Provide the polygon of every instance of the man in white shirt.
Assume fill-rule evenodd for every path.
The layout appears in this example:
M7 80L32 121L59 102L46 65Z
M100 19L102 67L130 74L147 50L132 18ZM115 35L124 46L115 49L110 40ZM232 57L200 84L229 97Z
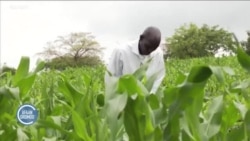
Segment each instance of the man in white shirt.
M142 35L141 33L139 40L129 43L124 46L119 48L115 48L112 54L111 59L109 63L107 68L110 73L114 76L118 77L122 75L134 73L140 66L146 62L147 62L147 60L152 58L151 62L149 64L148 69L146 73L147 78L151 77L152 75L157 74L156 79L150 92L150 93L154 93L156 92L165 76L165 67L164 63L163 52L161 48L159 47L161 40L161 33L159 29L151 26L151 27L146 28L143 33Z

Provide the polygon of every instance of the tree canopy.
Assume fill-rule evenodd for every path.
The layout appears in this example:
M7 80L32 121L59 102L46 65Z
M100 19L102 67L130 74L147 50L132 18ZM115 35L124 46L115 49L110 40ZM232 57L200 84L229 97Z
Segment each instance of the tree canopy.
M185 24L180 27L177 29L172 37L166 39L167 47L167 49L169 57L179 58L181 59L198 57L213 56L216 54L219 49L223 49L225 51L230 52L232 53L236 51L235 47L235 43L233 39L233 34L221 28L217 25L211 27L206 24L204 24L200 27L192 23L188 24L190 25Z
M246 46L247 50L247 54L250 55L250 31L247 31L247 35L248 35Z
M59 36L56 40L52 42L48 42L43 52L38 53L38 55L42 56L46 59L47 63L46 67L53 67L57 68L58 67L63 68L68 66L71 67L76 67L86 65L94 65L99 64L102 62L100 58L103 49L95 39L95 37L89 33L83 32L80 32L76 33L72 33L68 35L64 36Z
M245 49L246 52L249 56L250 54L250 31L247 31L247 34L248 36L246 41L242 41L241 43Z

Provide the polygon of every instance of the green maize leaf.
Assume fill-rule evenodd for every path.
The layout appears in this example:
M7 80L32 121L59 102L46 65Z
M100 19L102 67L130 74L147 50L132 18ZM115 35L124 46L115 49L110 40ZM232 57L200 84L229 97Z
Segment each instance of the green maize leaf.
M186 141L190 141L195 140L194 136L192 135L190 129L188 125L188 123L186 119L187 118L181 118L180 121L180 123L182 127L182 131L181 132L182 136L182 140Z
M209 66L211 67L209 67L219 82L224 82L224 75L221 67Z
M240 120L240 113L232 101L231 101L227 103L225 103L225 104L223 112L223 118L222 116L223 123L221 123L222 129L221 129L223 133L227 132L228 128L229 127L233 126L237 121L239 118ZM232 114L233 113L235 114Z
M30 134L31 134L30 140L40 140L38 136L38 130L36 126L29 126L30 130Z
M135 114L131 108L128 108L125 113L124 118L124 123L126 131L129 137L129 141L143 141L143 131L140 131L144 129L139 129L140 120L139 122L138 119ZM130 104L131 106L131 103L127 103Z
M116 95L114 98L110 99L105 103L105 107L102 109L102 113L105 113L107 120L107 121L109 128L111 131L112 140L116 140L115 139L120 136L119 132L122 126L123 122L123 117L119 118L119 114L123 114L122 113L127 103L128 95L124 94L120 95Z
M0 123L4 123L8 125L9 123L15 121L16 123L16 119L14 115L16 114L15 111L13 110L11 111L10 110L13 106L13 104L8 101L9 100L5 97L3 98L2 99L0 95L0 107L1 105L0 112L1 116L0 117ZM3 129L4 129L4 127L0 128ZM13 113L12 111L13 111L14 111Z
M190 136L184 131L182 131L181 134L181 140L184 141L194 141L195 139L190 138Z
M245 118L247 111L247 107L243 104L239 102L233 101L234 106L239 110L241 117L243 120Z
M181 113L185 111L185 112L184 116L186 121L188 121L186 127L189 127L188 131L185 127L187 135L188 135L188 133L190 138L194 138L196 140L200 140L203 138L200 131L199 126L199 120L198 116L200 112L202 107L202 103L204 95L204 92L203 92L207 79L211 76L212 72L210 68L206 66L195 66L197 67L193 67L188 75L186 80L182 84L178 85L179 90L175 91L177 92L177 96L176 98L169 108L169 123L165 130L164 134L170 132L171 134L164 136L165 141L166 140L177 140L179 136L180 132L180 121L178 120L180 117ZM174 92L174 89L172 89L172 92Z
M104 108L108 108L106 110L106 112L109 117L118 118L119 113L122 112L126 105L127 101L127 95L123 94L122 95L118 95L114 98L109 100L107 103L106 107Z
M82 77L84 81L83 81L85 86L89 86L91 82L91 77L87 74L83 74L83 76Z
M191 105L195 106L196 112L194 113L198 114L201 109L202 101L204 93L203 90L205 86L205 83L188 83L186 82L182 84L184 85L180 85L179 88L178 96L175 104L180 106L174 107L174 109L175 109L179 107L181 111L185 109L186 107L190 107Z
M160 72L156 72L148 78L147 79L146 83L145 84L146 87L148 91L151 91L156 80L157 80L158 74ZM161 71L160 69L159 71Z
M42 137L43 141L57 141L57 138L55 137L48 138L44 137L43 138Z
M72 96L65 83L63 82L65 81L59 81L58 84L58 88L59 92L61 92L64 96L69 103L70 101L71 106L74 107L75 107L75 104Z
M94 115L95 109L94 104L91 104L95 101L92 100L92 96L94 96L90 94L86 94L83 96L82 97L78 103L76 103L77 107L76 108L76 112L77 112L81 115L83 116L81 117L87 117L91 115Z
M246 131L248 138L250 138L250 111L249 108L245 116L244 120Z
M250 87L250 80L244 80L242 81L238 84L239 85L234 86L229 90L232 92L236 92L234 93L241 92L243 90L244 90Z
M121 77L118 82L118 86L117 91L118 93L122 93L127 92L129 96L131 96L136 94L140 94L142 93L138 91L137 81L134 76L130 75L125 75Z
M114 89L118 87L118 82L122 80L117 77L107 77L106 81L107 80L105 92L105 103L104 108L100 111L101 114L106 116L105 119L105 120L107 123L111 133L111 137L110 140L116 140L121 138L122 136L123 126L123 111L126 105L128 96L125 92L121 93L117 93L117 89Z
M93 140L92 137L90 137L87 131L86 120L83 119L80 114L76 112L73 108L74 107L71 107L66 103L63 101L58 101L64 105L64 107L70 111L71 111L72 115L72 120L74 128L74 131L78 137L82 139L87 141L91 141Z
M73 133L66 130L62 127L57 124L51 120L45 119L47 120L43 119L40 119L35 123L38 128L49 128L47 127L54 129L55 129L63 133L63 134L70 135L71 135L72 137Z
M167 126L165 127L163 135L164 139L162 140L167 141L179 141L180 131L180 124L178 116L174 116L174 118L169 121Z
M82 139L86 141L92 141L91 137L88 134L86 127L86 123L84 119L82 118L81 117L73 108L67 105L65 105L66 108L71 111L72 115L72 119L74 127L74 130L78 136Z
M0 70L0 79L2 76L2 78L7 75L7 72L1 72Z
M118 83L116 83L120 80L119 79L118 77L108 77L105 79L107 79L105 83L105 102L106 104L108 100L111 99L116 96L117 89L114 89L118 87Z
M195 139L193 140L201 140L202 138L202 134L199 124L199 118L196 112L198 111L196 110L201 108L195 108L195 103L193 106L187 107L187 108L184 113L184 117L186 120L187 122L185 123L189 125L188 126L192 134L193 135L188 137ZM180 125L183 126L183 124ZM185 131L187 131L186 129Z
M162 141L163 139L163 133L159 126L155 128L154 135L154 141Z
M53 108L51 115L56 116L57 115L61 115L62 114L64 110L63 111L64 108L62 104L59 104L57 102Z
M129 97L125 110L124 119L124 123L126 131L129 137L129 141L153 141L154 139L153 132L154 134L154 128L152 122L152 121L150 118L150 111L146 101L145 101L144 97L139 96L134 100L130 98Z
M137 82L137 93L140 95L145 95L143 96L147 97L151 95L148 90L142 82L138 81ZM157 96L161 94L157 94L157 92L156 91L156 94Z
M144 78L147 70L150 62L151 62L152 59L148 59L150 60L146 61L146 63L145 63L141 66L140 67L140 68L136 70L133 74L137 80L138 79L140 81Z
M244 52L242 48L238 47L237 54L237 58L241 66L249 72L250 72L250 57Z
M117 121L116 119L116 123L109 124L111 125L109 129L110 129L111 135L111 139L108 140L120 140L124 138L125 131L124 126L124 124L123 117L119 118ZM110 121L113 122L115 121ZM126 139L126 136L125 137Z
M177 98L179 89L177 88L165 88L164 91L164 95L162 101L162 102L165 107L166 108L170 106L174 101L175 103L175 101Z
M28 77L24 78L17 83L17 87L18 86L20 90L20 95L21 93L20 97L23 98L27 95L29 91L32 87L34 83L36 76L37 75L34 74L30 75Z
M100 122L96 123L98 125L96 135L96 140L94 141L107 141L111 139L109 139L110 137L108 131L107 123L105 122L103 122L105 121L101 119Z
M192 137L196 140L201 140L202 136L201 131L199 125L199 114L201 110L202 106L202 102L203 100L204 94L203 90L205 85L203 83L199 84L197 83L193 83L195 84L187 84L182 87L181 88L179 92L179 102L182 108L181 110L184 110L184 117L192 133L192 136L189 137L193 138Z
M19 127L17 129L17 140L20 141L25 141L29 140L29 138L26 134L22 129L23 128Z
M244 128L244 127L242 124L238 126L231 129L227 134L226 141L246 141L245 133Z
M45 62L43 61L39 61L37 64L35 69L33 73L37 73L43 69L44 69L45 65Z
M62 116L50 116L50 117L53 121L54 123L60 126L61 126L61 120Z
M183 82L184 80L185 82L185 80L187 76L187 75L183 73L180 71L179 70L178 76L176 82L176 84L179 84Z
M205 116L206 120L204 124L205 128L204 129L205 135L209 138L210 138L217 134L220 130L222 118L223 106L224 105L223 100L223 96L219 96L217 97L212 99L212 100L205 114Z
M84 94L75 88L69 81L66 77L62 75L62 79L63 81L59 83L59 89L66 97L70 101L74 108L79 107L80 107L82 103L81 102L84 96ZM77 107L74 107L75 106Z
M4 96L13 98L14 99L19 99L20 98L19 93L19 88L14 88L6 86L2 86L1 88L0 86L0 95L4 95Z
M161 108L157 109L153 111L154 113L154 124L155 126L160 125L166 123L168 119L167 118L167 110L164 108Z
M14 115L15 114L10 114L6 112L5 113L1 113L1 115L0 119L3 124L4 122L12 126L13 120L16 124L16 119Z
M46 128L39 128L38 130L39 138L37 139L40 139L44 137L45 135L46 137Z
M18 67L16 73L13 78L13 85L16 86L17 86L18 82L27 76L29 72L29 67L30 61L29 57L22 57L21 59Z
M82 98L84 95L83 93L79 91L67 80L65 81L64 81L66 85L67 88L72 96L73 99L75 104L77 105L78 103L79 105Z
M225 72L230 75L235 75L235 73L233 69L229 67L222 67L222 68L224 71Z
M104 100L105 98L103 94L98 94L96 100L98 101L96 101L99 106L102 107L104 106Z
M169 105L168 111L169 109L167 120L168 118L168 123L164 130L164 140L169 141L175 140L179 140L179 136L181 131L180 118L181 114L185 108L186 106L190 105L190 104L192 100L192 96L189 95L192 91L193 86L188 86L192 84L186 83L184 82L183 84L178 87L180 88L172 88L165 91L163 100L164 99L167 99L168 96L171 100L169 100L169 103L165 103L165 105ZM164 102L167 102L167 100L164 100ZM195 92L196 90L193 89Z
M190 82L197 83L205 81L212 75L212 72L210 68L206 66L195 66L194 68L193 66L187 78L187 81Z
M9 128L4 130L6 131L4 132L0 135L1 140L2 139L7 139L12 141L19 140L17 139L18 135L17 137L17 131L12 129L13 128Z
M157 96L155 94L150 94L147 98L147 102L148 100L149 104L153 110L156 109L158 109L160 106L160 101L159 101Z
M92 140L90 136L88 134L86 130L86 124L84 120L83 120L79 114L72 109L71 110L72 114L72 118L74 126L75 131L79 137L81 137L83 140L90 141Z

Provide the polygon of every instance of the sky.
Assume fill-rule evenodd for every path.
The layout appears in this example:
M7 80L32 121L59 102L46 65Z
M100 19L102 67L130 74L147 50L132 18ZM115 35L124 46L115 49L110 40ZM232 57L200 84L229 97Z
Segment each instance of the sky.
M118 47L128 41L137 39L146 27L151 26L156 26L161 30L163 38L171 37L174 33L176 29L185 24L194 23L198 25L207 24L211 26L217 25L231 32L235 33L239 40L247 40L246 30L250 30L250 20L249 16L250 10L250 1L19 1L0 1L0 30L1 34L0 55L0 67L4 64L13 67L17 67L19 63L21 56L29 56L31 60L31 67L34 67L38 58L36 54L43 51L47 42L56 40L58 36L63 36L75 32L90 32L94 35L101 46L106 48L104 51L104 59L107 63L113 48Z

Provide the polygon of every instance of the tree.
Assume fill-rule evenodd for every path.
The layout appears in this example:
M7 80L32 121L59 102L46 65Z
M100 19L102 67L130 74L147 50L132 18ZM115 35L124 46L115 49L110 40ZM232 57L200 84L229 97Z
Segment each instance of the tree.
M95 66L100 64L104 64L103 63L100 59L99 57L93 56L84 56L79 59L76 65L75 60L71 57L65 57L67 56L63 57L63 61L62 59L58 57L54 58L46 63L45 68L51 68L59 70L63 70L68 67L74 67L91 66Z
M185 24L179 28L175 30L175 34L171 37L166 39L167 45L168 43L168 48L167 50L170 57L179 58L183 59L188 58L200 57L209 56L214 56L220 48L224 50L225 51L230 52L232 53L236 51L235 47L235 43L233 40L233 34L219 27L218 25L210 27L204 23L202 27L199 27L192 23L188 25Z
M95 39L90 33L80 32L76 33L72 33L68 35L64 36L59 36L56 40L52 42L48 42L43 52L38 53L38 55L45 57L47 62L47 67L59 66L63 68L68 66L70 67L74 67L91 64L92 65L96 64L101 63L100 55L101 55L103 49ZM91 60L87 60L89 61L87 62L83 60L87 58L92 58Z
M247 35L248 35L247 41L242 41L241 44L244 48L247 54L250 55L250 31L247 31Z
M247 31L248 39L247 37L246 50L247 54L250 55L250 31Z
M0 75L4 73L7 73L8 72L13 75L16 73L16 69L12 67L7 66L4 62L4 66L3 64L2 68L0 68Z

